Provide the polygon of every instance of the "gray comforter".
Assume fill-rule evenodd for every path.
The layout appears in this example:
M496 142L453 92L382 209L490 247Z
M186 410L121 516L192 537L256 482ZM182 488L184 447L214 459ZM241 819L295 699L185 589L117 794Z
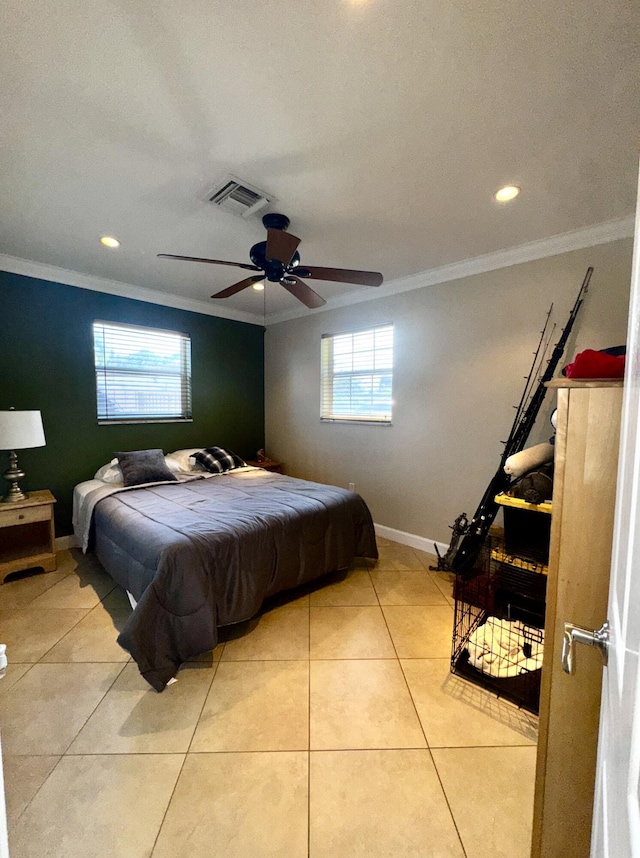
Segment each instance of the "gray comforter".
M266 597L349 565L356 556L378 557L371 515L361 496L336 487L318 484L258 470L245 470L212 479L162 485L125 491L100 500L94 510L95 546L99 560L115 579L139 602L117 640L133 656L147 682L161 691L186 659L214 648L217 642L217 627L253 617Z

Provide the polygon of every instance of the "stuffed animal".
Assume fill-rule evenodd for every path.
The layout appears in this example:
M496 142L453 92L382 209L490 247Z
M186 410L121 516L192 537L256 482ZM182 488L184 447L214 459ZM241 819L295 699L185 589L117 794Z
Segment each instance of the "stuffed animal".
M508 494L534 504L539 504L551 498L553 486L553 469L555 434L548 441L523 450L509 457L505 462L504 471L513 478ZM555 432L557 424L557 408L550 415L550 422Z
M548 462L553 461L554 455L554 446L550 443L546 442L523 450L507 458L504 467L505 472L515 479L519 478L528 472Z

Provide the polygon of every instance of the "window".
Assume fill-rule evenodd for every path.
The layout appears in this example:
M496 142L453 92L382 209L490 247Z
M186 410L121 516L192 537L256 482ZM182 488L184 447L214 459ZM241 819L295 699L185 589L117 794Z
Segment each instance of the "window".
M98 423L165 422L191 420L191 392L190 337L182 333L98 321L93 324Z
M383 325L371 329L339 334L323 335L321 359L321 419L333 421L362 421L382 423L391 423L392 406L393 325Z

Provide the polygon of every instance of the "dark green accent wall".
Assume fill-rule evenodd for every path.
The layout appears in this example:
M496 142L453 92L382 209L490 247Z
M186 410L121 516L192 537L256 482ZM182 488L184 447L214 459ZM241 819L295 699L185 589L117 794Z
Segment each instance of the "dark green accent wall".
M13 406L18 410L36 409L42 412L47 447L18 452L18 460L27 475L21 486L27 490L49 488L56 497L56 534L71 534L72 493L74 484L92 478L97 468L111 459L115 451L160 447L166 452L194 446L225 445L247 459L264 445L264 382L263 327L257 326L8 273L0 272L0 411ZM92 324L98 319L186 332L191 336L193 423L148 424L97 426ZM8 455L0 451L0 474L8 467ZM4 494L8 484L0 479L0 494Z

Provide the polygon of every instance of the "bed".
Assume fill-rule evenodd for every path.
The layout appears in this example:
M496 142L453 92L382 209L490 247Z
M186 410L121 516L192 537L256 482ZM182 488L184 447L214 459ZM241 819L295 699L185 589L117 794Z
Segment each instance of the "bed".
M144 678L160 692L185 660L213 649L218 641L218 627L247 620L258 612L265 598L350 565L355 557L378 557L371 514L360 496L340 488L301 480L250 467L240 467L222 475L178 474L177 481L127 488L93 479L79 485L74 492L74 529L85 550L91 545L104 568L129 592L137 604L117 640L135 659Z

